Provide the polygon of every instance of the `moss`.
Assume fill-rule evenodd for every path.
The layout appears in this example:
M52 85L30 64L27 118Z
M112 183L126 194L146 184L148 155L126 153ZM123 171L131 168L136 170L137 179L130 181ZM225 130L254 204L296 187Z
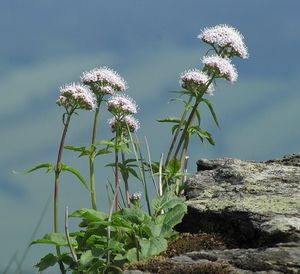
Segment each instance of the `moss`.
M237 274L230 265L211 262L205 263L177 263L169 259L161 257L157 257L149 260L145 262L140 262L129 266L128 269L135 270L148 271L152 273L159 274L218 274Z
M300 207L300 201L299 197L287 197L278 195L273 197L266 195L246 197L238 200L223 200L219 198L211 199L204 199L194 200L187 203L201 210L220 211L231 207L238 211L246 211L258 214L270 213L285 214L297 214Z
M204 250L219 249L225 249L225 244L220 237L219 237L214 234L200 233L198 234L182 233L179 238L171 242L170 243L167 250L164 255L168 257L170 257L186 253L188 252Z

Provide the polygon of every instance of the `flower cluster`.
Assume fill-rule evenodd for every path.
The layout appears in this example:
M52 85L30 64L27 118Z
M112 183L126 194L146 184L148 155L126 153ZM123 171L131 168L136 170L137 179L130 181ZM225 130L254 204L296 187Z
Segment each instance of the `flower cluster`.
M99 68L94 68L93 70L86 72L84 72L82 78L81 76L81 80L84 84L89 85L96 94L114 94L115 91L125 91L127 87L127 84L125 80L115 71L107 67L101 67Z
M138 201L141 199L142 195L142 193L140 192L135 192L131 194L130 194L129 198L131 202Z
M110 119L108 123L112 131L112 132L116 132L117 125L123 132L127 132L127 125L128 127L130 132L136 132L140 127L140 123L137 119L130 115L126 115L128 116L121 117L120 119L116 119L116 117L115 116Z
M136 102L131 98L127 96L116 95L114 96L113 96L108 100L107 105L108 110L115 115L120 116L118 115L124 116L137 113L137 107L138 109Z
M236 56L240 57L244 59L249 57L248 50L244 42L244 38L240 32L234 28L230 26L226 25L218 25L210 28L205 28L197 37L207 43L217 46L222 49L222 54L229 57Z
M70 83L60 87L60 95L58 101L57 99L57 103L59 106L63 106L67 109L71 108L72 109L80 109L78 108L89 110L95 110L96 106L96 100L95 96L90 89L86 86L80 84L74 83Z
M231 82L235 82L238 78L238 74L236 69L229 59L220 57L220 56L215 55L213 56L208 56L204 57L202 61L204 65L204 70L210 74L213 74L219 77L225 78Z
M184 72L180 75L180 83L182 87L188 90L193 91L204 91L209 94L212 94L213 90L213 85L211 84L207 87L209 80L209 78L207 74L203 72L196 69L191 69Z

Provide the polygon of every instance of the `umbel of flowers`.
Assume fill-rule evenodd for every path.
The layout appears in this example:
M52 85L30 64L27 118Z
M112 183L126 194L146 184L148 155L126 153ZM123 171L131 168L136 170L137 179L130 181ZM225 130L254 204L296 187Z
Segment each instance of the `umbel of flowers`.
M127 84L125 80L115 71L107 67L101 67L99 68L95 68L89 71L83 73L81 80L85 85L88 85L95 95L97 99L97 105L94 120L92 134L91 146L90 150L92 151L89 156L90 176L90 185L91 197L92 205L93 209L97 209L96 195L95 178L94 174L95 172L94 161L95 163L96 153L97 131L99 119L100 106L106 95L113 95L117 92L124 92L127 88Z
M115 133L115 139L114 137L115 145L115 193L114 198L116 211L119 207L119 199L118 197L120 180L119 179L119 151L121 150L123 168L126 164L124 144L125 145L128 143L128 135L132 132L137 131L140 126L139 121L131 115L138 113L137 112L138 108L136 102L131 98L127 96L119 95L115 95L110 98L107 103L107 109L114 116L109 120L109 124L113 133ZM129 187L127 176L124 176L125 190L127 208L130 206Z
M242 35L233 27L226 25L218 25L213 27L204 29L198 36L198 38L209 45L214 54L202 57L202 68L198 69L191 69L184 72L180 75L180 83L184 91L180 93L188 96L181 118L177 119L162 119L161 122L177 122L173 130L173 138L166 157L165 164L166 169L172 159L172 166L177 161L181 162L179 172L183 172L184 168L187 151L191 135L197 135L202 141L206 139L212 144L214 144L211 134L200 127L200 115L198 107L201 102L205 103L209 108L217 125L219 126L217 119L212 106L208 99L202 97L205 95L213 95L214 87L214 82L218 79L222 78L231 82L235 82L238 77L238 73L232 62L233 57L239 57L243 59L250 57ZM197 124L193 123L197 118ZM177 179L177 184L180 182Z

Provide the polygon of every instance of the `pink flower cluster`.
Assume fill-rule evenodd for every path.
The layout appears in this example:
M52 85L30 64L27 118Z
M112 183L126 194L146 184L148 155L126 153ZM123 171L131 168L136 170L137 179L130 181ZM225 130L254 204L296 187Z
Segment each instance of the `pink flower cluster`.
M69 108L77 109L79 108L89 110L95 110L96 106L96 97L88 87L80 84L74 83L70 83L60 87L60 95L58 101L57 99L57 103L59 106L63 106L68 109Z
M208 56L204 57L202 61L204 65L204 70L208 72L210 74L214 74L218 77L222 77L230 81L230 82L234 82L238 79L238 74L236 69L229 59L220 57L220 56L215 55L213 56Z
M119 126L122 131L126 132L127 130L127 125L128 127L130 132L136 132L140 127L140 123L137 119L130 115L126 115L128 116L121 117L118 121L115 116L110 119L108 123L111 128L112 132L114 132L116 131L116 127Z
M249 57L248 50L244 42L244 37L239 31L232 27L227 25L219 25L212 27L206 28L196 37L207 43L217 46L222 49L222 51L225 55L230 57L233 56L238 56L244 59Z
M98 68L94 68L93 70L86 72L84 72L82 78L81 76L81 81L85 84L90 86L94 92L101 94L114 94L115 91L125 91L127 87L127 84L125 80L115 71L107 67L102 67Z
M213 90L214 89L212 84L211 84L207 87L209 80L209 78L207 74L203 72L196 69L191 69L184 72L180 75L180 83L182 87L188 90L195 91L204 91L209 94L212 94Z
M115 115L119 115L124 116L137 113L137 109L138 109L136 102L131 98L127 96L126 96L117 95L113 96L108 100L107 105L108 110Z

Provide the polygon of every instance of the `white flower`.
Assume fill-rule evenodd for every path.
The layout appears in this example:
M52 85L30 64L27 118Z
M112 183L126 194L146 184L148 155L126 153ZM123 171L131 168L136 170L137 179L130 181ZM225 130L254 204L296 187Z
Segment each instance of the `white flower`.
M138 108L135 101L131 98L127 96L115 95L110 98L107 103L108 111L112 112L115 115L128 115L137 113L137 108Z
M244 59L249 58L248 50L244 42L244 37L239 31L232 27L227 25L218 25L210 28L206 28L196 37L207 43L216 45L223 49L223 53L227 56L231 57L232 56L238 56Z
M81 76L81 81L85 84L90 86L94 92L102 94L112 94L116 91L125 91L127 87L127 84L125 80L115 71L107 67L102 67L98 68L94 68L93 70L86 72L84 72L82 78Z
M116 130L116 124L118 123L119 126L121 130L124 130L124 132L127 132L127 126L128 124L129 131L132 132L136 132L140 127L140 123L137 119L130 115L126 115L128 116L125 116L120 119L116 119L116 117L115 116L110 119L108 123L111 128L112 132L115 132Z
M131 194L130 194L129 198L131 202L138 201L141 199L142 195L142 193L140 192L135 192Z
M188 90L192 91L196 90L197 91L202 91L206 88L205 92L209 94L212 94L213 90L213 86L211 83L207 88L207 85L209 81L209 76L203 72L196 69L191 69L184 72L180 75L180 83L182 87Z
M204 57L202 61L205 66L204 69L210 73L215 73L217 77L222 77L230 81L230 82L234 82L238 79L238 74L236 69L234 65L232 64L231 63L229 59L220 57L220 56L215 55L213 56L208 56Z
M57 103L59 106L63 106L66 108L73 108L77 109L80 108L90 110L95 110L96 106L96 97L88 87L80 84L74 83L70 83L60 87L60 95L58 101L57 99Z

